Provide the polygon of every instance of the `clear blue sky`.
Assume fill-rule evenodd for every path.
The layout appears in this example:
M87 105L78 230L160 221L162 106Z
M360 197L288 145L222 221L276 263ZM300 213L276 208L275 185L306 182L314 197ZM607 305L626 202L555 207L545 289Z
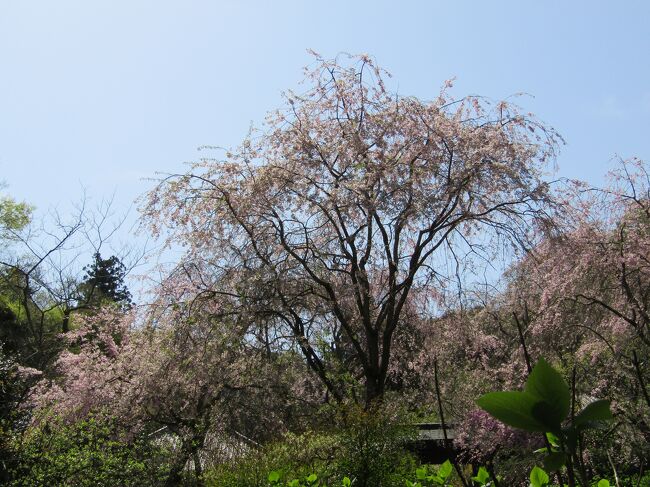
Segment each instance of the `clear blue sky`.
M280 104L280 91L296 87L302 76L301 67L312 60L305 50L311 48L330 58L341 51L372 54L390 72L401 94L433 99L445 79L456 76L455 95L480 94L499 99L521 91L535 96L518 102L556 128L568 141L559 160L560 175L599 181L614 154L650 159L650 1L401 1L279 1L0 0L0 179L9 183L9 193L42 209L80 198L83 185L94 199L116 192L116 208L125 208L152 183L140 180L159 171L183 171L182 162L197 159L196 147L206 144L229 146L239 143L251 123L261 122L266 112Z

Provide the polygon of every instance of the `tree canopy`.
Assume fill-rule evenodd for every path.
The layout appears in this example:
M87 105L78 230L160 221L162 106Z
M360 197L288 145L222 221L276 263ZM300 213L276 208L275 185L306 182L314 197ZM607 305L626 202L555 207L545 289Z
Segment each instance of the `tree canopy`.
M127 273L126 267L118 257L113 255L106 259L103 259L100 253L96 252L93 256L93 262L84 267L85 274L84 279L80 287L83 295L83 300L90 302L100 303L105 299L123 306L128 306L132 304L131 295L124 281Z
M489 261L504 242L528 246L531 225L544 226L554 203L542 174L557 149L558 137L553 130L504 101L494 104L475 96L453 101L444 89L432 102L401 96L386 89L385 74L368 56L346 58L345 63L317 58L317 67L308 73L309 88L302 94L286 92L286 107L269 115L263 131L252 133L238 149L227 153L225 160L207 160L193 166L187 174L168 176L149 195L143 212L155 231L171 230L170 240L182 242L188 250L181 266L202 288L205 294L224 301L227 312L249 317L251 326L269 347L297 346L333 396L340 399L351 393L348 386L334 372L337 364L345 363L348 371L363 384L366 403L384 394L394 338L418 315L439 305L468 262Z

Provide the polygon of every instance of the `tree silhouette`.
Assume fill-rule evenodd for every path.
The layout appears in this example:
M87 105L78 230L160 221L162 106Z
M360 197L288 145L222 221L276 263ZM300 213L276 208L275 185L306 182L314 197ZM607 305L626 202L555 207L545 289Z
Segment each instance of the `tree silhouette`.
M114 302L123 307L129 307L133 304L131 295L124 281L126 274L126 268L118 257L112 256L106 259L102 258L101 254L98 252L94 254L92 263L84 267L85 274L81 289L85 302L91 305L99 305L107 300Z

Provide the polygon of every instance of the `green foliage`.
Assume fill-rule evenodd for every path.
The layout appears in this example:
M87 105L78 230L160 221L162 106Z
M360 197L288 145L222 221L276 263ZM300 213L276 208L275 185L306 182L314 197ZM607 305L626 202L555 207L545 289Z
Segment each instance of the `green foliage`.
M577 429L582 430L590 428L595 428L599 426L599 422L612 420L613 418L610 408L610 402L606 400L597 400L586 406L580 413L576 415L573 421L573 424Z
M290 485L294 486L311 485L344 485L381 487L388 486L403 487L405 478L409 478L415 471L415 462L412 456L404 450L405 432L403 427L397 425L384 415L376 412L372 413L352 407L344 412L341 426L325 433L309 432L299 435L288 434L282 441L252 452L228 465L221 465L208 470L204 476L206 485L224 487L266 487L270 481L274 485Z
M13 303L7 303L7 299L0 295L0 341L4 349L14 352L18 352L20 349L19 344L23 341L27 331L22 326L14 309Z
M529 478L531 487L546 487L550 481L548 474L542 469L536 466L531 470Z
M409 480L404 481L407 487L443 486L450 486L451 476L454 468L448 459L441 466L424 465L416 469L415 473L416 475L417 481L413 482Z
M150 486L161 485L167 473L166 451L141 438L128 442L116 438L115 433L109 426L91 418L72 425L52 424L31 428L23 438L16 440L15 448L18 453L18 463L13 470L13 480L7 485L18 486L40 486L47 485L70 486Z
M438 466L430 465L422 465L415 470L416 481L405 478L403 483L407 487L424 487L453 486L460 485L459 480L452 478L453 468L451 462L447 461ZM266 487L324 487L331 486L351 487L354 483L349 477L345 476L340 483L335 481L331 483L321 483L316 474L311 474L301 479L283 480L281 470L270 471L267 477L267 483L262 484ZM531 469L529 476L529 487L551 487L551 479L547 472L541 468L536 466ZM485 467L480 466L476 475L471 477L472 482L481 487L490 487L494 485L494 481ZM650 483L650 475L636 480L632 478L620 480L620 485L624 486L647 487ZM588 487L610 487L610 481L606 479L600 479L591 483Z
M93 262L89 265L84 267L85 274L84 279L80 287L84 300L89 305L101 306L105 301L116 303L127 308L132 304L131 295L124 281L126 276L126 268L119 258L114 255L104 260L99 253L95 253L93 257Z
M268 476L268 480L271 487L320 487L321 485L325 486L319 482L318 476L314 473L310 474L302 479L297 479L287 480L286 482L282 482L280 473L277 471L271 471Z
M536 398L525 392L509 391L488 393L482 396L477 400L477 404L496 418L510 426L527 431L536 432L544 432L550 429L535 415L535 409L539 402Z
M517 391L495 392L483 395L477 401L479 406L501 421L513 427L532 432L545 432L549 431L555 434L560 434L562 423L568 415L570 408L570 391L568 386L561 375L550 366L544 359L540 359L532 371L526 383L524 391Z
M477 474L470 479L477 484L482 487L487 487L490 483L490 476L489 472L485 469L482 465L478 470Z
M31 384L30 378L20 373L18 362L10 355L5 353L4 348L0 342L0 484L6 483L10 478L9 468L17 462L17 453L12 445L12 438L27 421L27 413L24 408L20 407L25 398L28 389Z
M631 487L650 487L650 472L648 472L643 475L635 475L627 477L623 477L619 479L620 481L620 485L626 487L630 486Z
M312 432L307 432L301 435L287 434L282 441L268 445L259 450L255 450L234 460L230 463L219 465L206 471L204 477L206 485L218 487L266 487L269 482L276 482L303 478L315 472L321 477L330 477L335 469L331 463L339 446L339 439L334 435L321 434Z
M0 197L0 237L9 238L12 231L19 231L29 224L33 210L33 207L23 202L17 202L13 199L4 195L3 197Z
M403 418L392 416L385 411L377 410L367 411L357 407L353 407L345 413L345 422L340 434L342 448L338 454L339 476L346 474L355 480L355 486L379 486L392 485L400 483L400 477L413 470L413 461L410 455L404 451L405 443L410 433L402 424Z
M14 354L20 358L21 365L36 368L43 371L54 362L63 345L63 341L60 335L63 316L63 311L57 304L46 299L38 290L38 286L24 288L25 278L21 271L0 266L0 342L3 342L5 350Z
M580 434L585 430L598 427L602 422L613 419L609 401L601 400L593 402L580 411L573 419L569 420L571 393L568 386L560 374L549 365L544 359L540 359L530 374L523 391L494 392L481 396L477 401L478 405L499 420L508 425L531 432L547 432L548 448L540 450L547 454L543 460L545 468L552 471L559 470L566 465L572 479L573 473L573 463L577 464L578 446ZM582 471L582 482L585 483L586 472Z

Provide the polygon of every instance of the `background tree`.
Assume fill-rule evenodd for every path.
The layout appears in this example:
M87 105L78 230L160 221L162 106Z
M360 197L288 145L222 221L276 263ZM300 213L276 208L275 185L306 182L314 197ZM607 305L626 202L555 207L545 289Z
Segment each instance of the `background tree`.
M554 332L557 349L571 351L563 360L566 368L570 370L584 395L608 397L615 401L614 410L620 425L609 439L615 441L620 460L627 459L638 466L650 452L650 391L648 387L650 350L650 182L647 164L637 159L619 161L609 176L609 184L604 188L591 188L579 183L575 188L573 228L560 239L548 243L539 250L541 265L537 266L536 280L540 285L540 311L531 326L531 332L545 337ZM574 350L559 346L561 335Z
M13 281L12 271L0 267L1 276L0 281L0 344L5 352L9 351L15 353L24 335L24 331L21 326L19 318L19 312L15 305L15 296L12 296L12 289L6 284ZM31 220L33 208L25 203L20 203L8 196L0 196L0 245L2 249L0 253L1 258L8 258L8 250L13 242L19 239L20 232L28 226Z
M384 84L385 74L369 57L348 58L349 65L317 58L317 67L308 73L309 88L304 94L286 93L286 107L269 115L264 133L254 133L222 161L206 160L193 166L188 174L166 177L148 197L143 213L155 232L171 230L170 242L180 242L188 248L184 263L199 269L203 292L229 297L232 312L254 316L251 334L264 335L272 348L296 347L336 400L353 394L358 383L364 388L360 395L367 404L384 394L393 357L393 343L407 325L407 307L426 315L436 314L449 289L463 283L462 273L471 265L490 261L503 244L529 245L530 225L546 220L553 205L542 175L546 162L555 155L557 134L504 101L493 105L478 96L452 101L444 91L432 103L390 92ZM347 374L341 378L339 364L344 364Z
M615 464L618 471L643 470L650 439L650 411L648 399L648 313L650 309L648 225L649 192L647 164L637 160L619 161L604 189L572 181L563 191L566 202L565 225L560 235L545 239L526 256L513 264L503 278L501 286L472 295L466 294L464 303L438 323L434 332L426 337L424 349L433 349L444 365L442 372L446 385L445 404L447 413L461 423L459 443L482 461L511 462L517 458L505 446L522 446L519 435L476 410L473 401L481 393L501 389L519 389L525 380L530 364L543 357L556 364L572 387L575 411L598 397L612 399L617 426L592 442L581 444L585 462L592 468L601 468L600 475L612 475L603 465ZM421 370L432 368L432 356L413 358L422 362Z
M74 313L100 307L99 294L103 288L117 298L125 299L129 295L123 283L124 276L139 261L143 254L125 246L119 253L129 263L126 267L118 257L96 261L87 269L89 273L82 279L83 270L79 263L106 248L111 237L123 222L123 218L115 218L111 209L111 201L104 201L95 208L89 208L84 200L67 219L52 211L42 222L31 222L20 228L11 229L11 238L6 246L0 250L0 305L8 322L13 323L11 335L4 337L10 346L20 350L23 363L41 370L48 369L63 346L58 334L70 331L71 321Z
M8 482L10 470L15 470L21 457L20 451L14 447L28 428L31 415L32 386L43 375L50 377L59 373L53 366L67 343L60 335L70 331L73 314L92 309L98 310L103 303L92 290L96 288L109 291L109 298L129 298L123 282L126 269L116 257L95 263L86 276L87 282L82 282L82 270L77 263L88 257L90 249L99 255L99 250L104 247L120 221L113 222L109 202L105 202L95 209L89 209L82 203L69 218L63 219L56 213L51 213L41 222L33 220L32 207L3 196L0 200L0 369L0 479Z
M8 196L0 196L0 239L10 239L15 236L15 232L18 232L29 224L33 210L31 206L23 202L17 202L12 198Z
M31 397L31 388L39 380L40 372L34 369L23 367L16 359L15 353L7 351L0 341L0 482L5 483L11 479L11 471L15 469L19 460L19 454L12 444L15 434L25 429L29 421L29 410L26 406L28 401Z
M187 462L192 462L195 477L200 478L206 459L206 441L217 438L218 446L240 444L243 438L252 443L266 439L263 429L273 430L274 438L284 429L281 411L269 385L274 382L263 356L247 342L243 328L236 323L223 321L220 302L197 298L196 291L181 272L169 276L158 290L155 300L144 308L125 311L109 306L95 313L79 316L80 328L65 335L71 347L61 353L56 365L60 373L53 379L42 380L36 397L38 424L60 418L64 423L78 421L92 416L102 423L115 424L126 437L139 437L144 433L172 440L173 451L167 481L167 485L180 485ZM258 395L265 399L261 405L257 405ZM302 401L309 398L303 389Z
M123 307L129 307L132 303L131 295L125 283L125 278L127 274L127 270L125 266L117 256L112 256L106 259L102 258L100 253L96 252L93 256L93 262L84 268L85 274L82 282L80 286L81 302L85 302L89 306L94 305L99 308L102 302L108 301L113 302Z

